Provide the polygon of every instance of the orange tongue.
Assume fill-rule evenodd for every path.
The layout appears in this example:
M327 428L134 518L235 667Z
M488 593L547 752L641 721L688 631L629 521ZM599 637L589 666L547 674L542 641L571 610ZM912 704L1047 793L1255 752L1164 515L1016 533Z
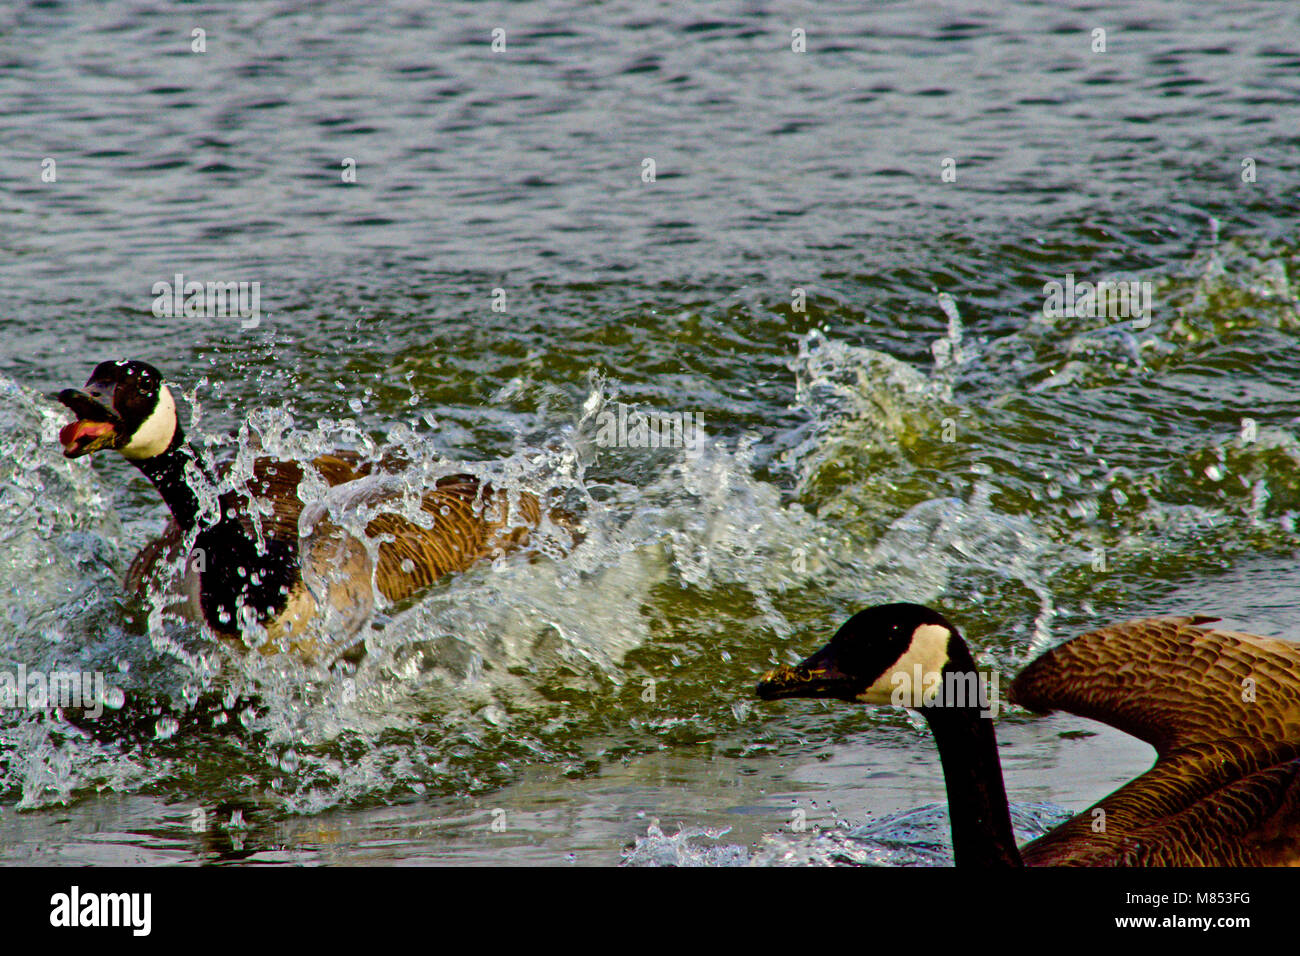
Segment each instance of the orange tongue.
M72 447L81 437L94 437L113 431L113 425L109 422L78 420L68 424L61 429L59 437L61 443L65 449Z

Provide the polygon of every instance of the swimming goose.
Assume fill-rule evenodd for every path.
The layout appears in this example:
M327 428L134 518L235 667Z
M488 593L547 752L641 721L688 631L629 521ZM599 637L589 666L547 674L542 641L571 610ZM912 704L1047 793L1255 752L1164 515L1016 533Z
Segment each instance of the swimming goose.
M796 666L782 666L766 674L756 689L760 698L823 697L874 704L902 703L924 715L939 749L948 795L955 863L959 866L1244 866L1300 864L1300 646L1283 641L1202 627L1217 619L1206 617L1154 618L1105 627L1065 643L1033 661L1011 684L1010 700L1034 711L1062 710L1111 725L1154 746L1158 758L1151 769L1052 832L1018 849L1014 840L988 700L977 688L997 684L981 677L956 627L935 610L913 604L888 604L861 611L842 626L827 646Z
M84 389L64 389L57 398L78 416L59 432L64 455L72 459L106 448L116 449L151 481L171 511L172 521L162 537L144 547L128 571L127 586L145 596L162 585L181 593L180 614L204 622L220 637L237 637L254 623L266 629L263 653L287 650L309 662L324 652L318 637L303 637L309 623L324 616L334 645L357 632L373 610L375 588L389 602L401 601L445 575L524 544L542 515L537 498L527 493L517 495L515 516L506 497L471 475L444 476L420 499L428 528L399 512L402 490L387 476L347 451L316 457L307 468L299 462L257 458L249 481L216 497L217 478L182 434L172 394L157 369L141 361L108 361L96 366ZM329 487L326 502L307 507L299 497L299 484L312 469ZM338 524L340 517L364 520L364 541ZM181 581L176 565L192 535Z

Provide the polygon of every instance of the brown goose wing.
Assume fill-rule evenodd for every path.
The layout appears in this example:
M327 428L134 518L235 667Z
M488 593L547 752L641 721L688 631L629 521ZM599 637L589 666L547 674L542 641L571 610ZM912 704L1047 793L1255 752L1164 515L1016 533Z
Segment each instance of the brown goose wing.
M1100 629L1064 644L1032 663L1011 685L1010 699L1033 710L1063 710L1108 724L1152 744L1159 755L1155 767L1049 834L1021 849L1027 865L1263 865L1300 862L1300 647L1287 642L1202 627L1212 617L1147 619Z
M380 541L375 580L382 594L391 601L400 601L449 573L463 571L479 559L522 546L527 542L529 530L539 523L542 511L536 497L524 492L515 499L517 514L512 516L509 498L470 475L455 475L439 479L434 490L424 494L421 507L434 520L428 529L392 511L380 514L367 523L367 535Z
M1256 741L1239 739L1187 747L1159 760L1152 769L1055 830L1020 849L1026 866L1247 866L1300 864L1300 747L1283 744L1263 747Z
M1113 726L1154 746L1161 756L1183 746L1242 736L1265 741L1300 743L1300 644L1201 627L1213 617L1147 619L1103 628L1067 642L1036 659L1011 683L1010 700L1036 711L1063 710Z
M254 463L252 476L245 486L248 494L255 500L272 503L271 513L262 513L260 521L261 534L296 543L299 536L299 521L304 505L297 491L305 475L303 464L295 461L281 461L269 458L258 458ZM330 488L364 477L370 471L353 452L338 452L319 456L311 461L312 467ZM249 533L256 534L251 518L245 516L242 520Z

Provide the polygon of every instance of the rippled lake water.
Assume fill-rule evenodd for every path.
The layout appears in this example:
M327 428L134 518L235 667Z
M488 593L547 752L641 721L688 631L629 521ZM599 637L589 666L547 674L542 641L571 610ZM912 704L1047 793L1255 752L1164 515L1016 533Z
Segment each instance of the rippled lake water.
M760 704L751 692L761 670L811 652L853 610L882 599L939 605L1004 673L1093 624L1174 610L1216 613L1242 629L1299 640L1300 446L1298 266L1300 6L1273 3L1045 4L249 3L225 7L117 1L92 5L18 2L0 9L0 594L0 668L102 670L133 699L157 703L89 730L57 713L0 713L0 862L385 862L943 862L946 833L922 809L945 800L937 753L907 715L811 702ZM148 484L118 456L64 461L55 434L67 417L46 393L83 382L96 362L123 356L155 363L187 398L186 429L231 457L257 434L300 456L325 443L376 454L397 449L527 485L560 487L581 509L585 539L566 559L519 557L471 569L374 621L352 695L340 699L328 674L283 661L250 661L147 619L120 584L127 563L162 526L165 510ZM1009 791L1026 829L1084 808L1149 765L1150 748L1094 723L1011 711L997 725ZM1045 284L1070 278L1150 282L1150 323L1045 315ZM702 416L706 438L696 450L601 447L595 421L619 407ZM259 283L260 320L155 315L155 283L188 280Z

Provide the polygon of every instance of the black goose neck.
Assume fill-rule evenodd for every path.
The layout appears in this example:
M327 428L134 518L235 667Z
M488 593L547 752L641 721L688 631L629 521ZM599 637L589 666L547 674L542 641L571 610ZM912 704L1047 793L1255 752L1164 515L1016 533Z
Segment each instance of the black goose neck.
M946 698L946 692L935 704L921 708L935 739L944 773L952 831L955 865L981 867L1018 867L1023 865L1014 837L991 712L970 699L958 702ZM949 661L943 670L963 676L976 674L974 661L964 643L955 633L950 643Z
M179 424L167 449L158 456L132 461L152 483L168 506L179 526L187 532L195 527L200 508L198 497L190 485L186 472L188 463L193 462L200 472L211 480L211 476L195 450L185 439Z

